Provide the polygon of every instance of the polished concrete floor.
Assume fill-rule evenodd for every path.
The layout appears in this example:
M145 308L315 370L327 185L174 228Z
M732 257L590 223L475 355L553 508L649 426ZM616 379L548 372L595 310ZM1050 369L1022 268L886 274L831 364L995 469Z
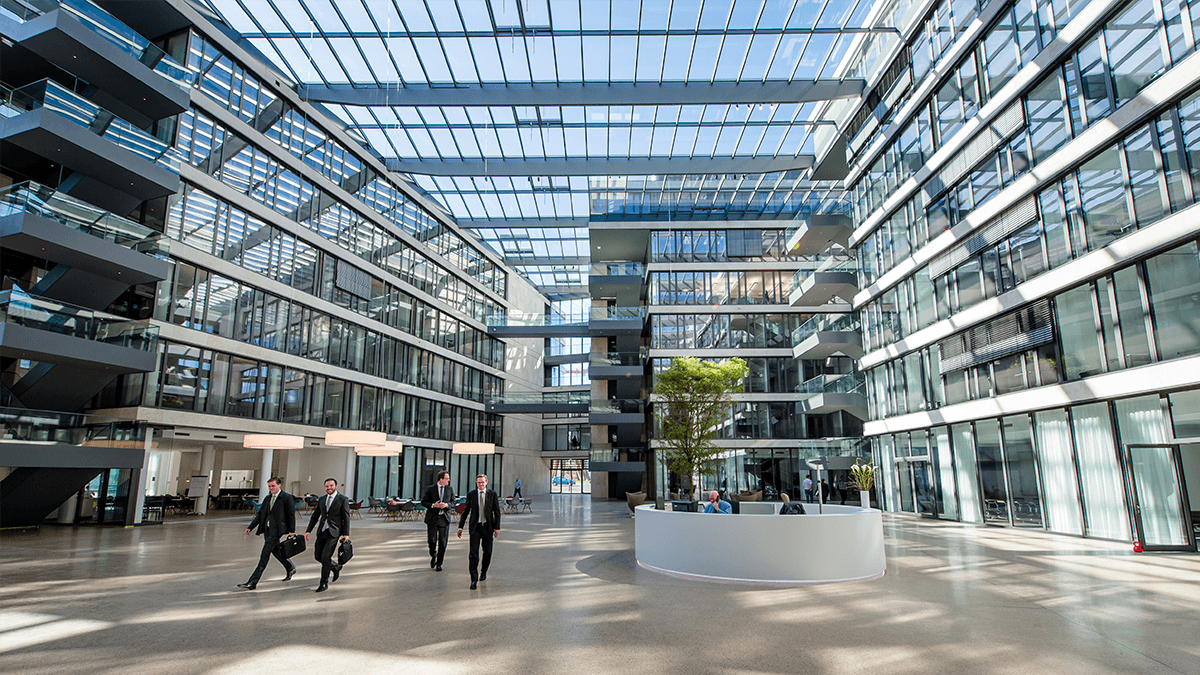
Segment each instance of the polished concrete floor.
M536 499L536 513L506 517L489 578L475 592L468 589L466 539L451 541L444 573L429 569L424 529L420 523L386 523L374 516L352 524L357 556L327 593L314 594L319 569L306 551L296 578L283 584L281 567L273 560L256 592L236 590L254 566L261 539L243 536L246 516L221 516L132 529L47 528L38 533L0 534L0 672L9 675L64 673L125 674L363 673L510 673L516 675L559 673L753 674L1178 673L1200 673L1200 554L1132 554L1130 546L1016 530L976 527L884 514L889 569L875 581L782 588L686 581L637 568L633 550L633 523L624 504L564 495Z

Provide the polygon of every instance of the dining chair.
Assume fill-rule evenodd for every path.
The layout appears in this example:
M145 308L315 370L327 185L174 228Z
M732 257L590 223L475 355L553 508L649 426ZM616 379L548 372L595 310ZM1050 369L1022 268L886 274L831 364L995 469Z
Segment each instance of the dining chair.
M401 504L398 502L387 502L384 506L384 516L385 520L394 521L400 519L401 513Z
M359 500L360 501L354 502L349 505L351 517L361 519L362 517L360 512L362 507L363 501Z
M522 508L522 512L528 511L532 514L532 498L523 498L520 500Z

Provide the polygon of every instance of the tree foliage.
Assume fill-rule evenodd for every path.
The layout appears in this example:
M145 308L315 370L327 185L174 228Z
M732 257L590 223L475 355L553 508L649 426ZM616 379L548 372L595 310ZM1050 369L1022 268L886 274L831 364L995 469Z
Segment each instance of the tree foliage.
M665 462L670 470L683 477L690 494L694 474L707 470L721 450L711 442L721 425L727 423L733 393L742 393L748 368L744 360L733 358L718 362L705 361L692 357L675 358L670 368L654 377L655 408L661 451Z

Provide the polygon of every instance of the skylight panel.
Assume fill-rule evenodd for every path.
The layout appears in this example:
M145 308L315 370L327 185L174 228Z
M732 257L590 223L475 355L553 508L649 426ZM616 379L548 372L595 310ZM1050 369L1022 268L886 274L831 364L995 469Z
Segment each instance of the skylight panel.
M717 59L721 52L722 35L704 35L696 37L695 46L692 53L691 66L687 78L688 82L711 82L716 67Z
M404 26L392 3L379 0L369 0L366 5L366 8L373 17L380 31L389 36L394 33L401 33L405 32Z
M503 210L498 198L495 194L489 193L481 193L479 198L484 210L485 217L490 218L503 218Z
M276 66L284 73L292 72L285 59L279 54L274 45L274 41L266 38L248 38L248 41L254 46Z
M729 29L734 30L754 29L758 21L760 12L764 4L764 0L737 0L730 14ZM776 0L765 0L768 5L775 4L781 4Z
M584 68L584 80L592 82L608 82L609 68L609 42L607 36L585 36L583 40Z
M700 127L697 132L696 140L692 155L693 158L705 158L713 156L721 129L718 127Z
M432 14L432 18L435 29L441 33L451 32L458 33L464 30L462 22L459 17L457 3L444 1L440 2L435 1L427 3L428 11Z
M474 83L480 81L476 71L473 57L466 38L442 38L441 42L450 65L454 81L458 83Z
M377 38L359 37L358 42L359 46L363 51L379 83L398 82L399 76L383 41Z
M579 82L583 80L582 41L580 37L574 36L554 36L555 59L557 67L557 79L561 82Z
M590 211L590 195L587 193L574 192L570 194L571 205L571 215L574 217L585 217L589 215ZM575 253L580 254L582 250L582 242L577 242Z
M670 156L674 139L674 127L668 126L656 126L653 130L651 142L649 150L649 155L655 157L666 157Z
M627 154L631 157L644 158L648 157L652 138L652 129L644 127L633 127L630 132L630 148Z
M808 41L809 35L784 35L781 39L766 77L767 80L782 81L790 81Z
M348 38L333 38L328 41L349 74L350 81L358 83L373 83L377 81L363 58L354 39Z
M469 38L469 44L474 60L474 64L478 71L479 81L495 83L504 82L504 72L495 39L490 37L484 38Z
M715 81L734 81L738 80L746 55L750 40L750 35L729 34L725 36L716 70Z
M259 28L254 22L243 10L236 0L214 0L213 5L217 9L221 16L232 28L240 33L253 35L259 33Z
M666 36L657 35L641 35L638 40L638 52L637 61L636 80L640 82L660 82L664 68L664 56L666 40Z
M522 151L522 147L519 134L515 128L502 128L497 130L497 134L499 139L500 149L504 157L510 159L519 159L523 158Z
M301 38L300 42L309 53L316 68L324 81L328 83L349 83L348 77L337 61L325 40L321 38Z
M460 195L468 218L477 219L487 219L488 215L483 202L479 195L475 193L461 193Z
M726 29L732 8L727 2L715 2L709 1L704 3L700 17L699 28L702 30L724 30Z
M489 158L497 158L502 156L500 146L495 127L480 129L476 127L475 131L481 151L482 156Z
M415 49L410 38L404 37L393 37L385 40L385 44L399 68L403 81L407 83L426 83L428 80L421 66Z
M722 127L721 132L713 152L713 156L725 158L734 156L737 145L744 127L740 126L731 126L727 125Z
M764 156L775 156L779 153L780 145L787 133L787 127L782 125L771 125L765 129L763 136L760 143L758 153Z
M609 80L615 82L633 82L635 78L635 70L637 51L637 36L610 36L610 63Z
M451 159L458 160L463 158L459 151L455 142L455 138L449 129L430 129L429 132L433 140L434 145L439 155L444 159Z
M555 62L554 45L553 38L548 35L529 36L525 38L529 55L529 66L533 82L556 82L558 76Z
M411 33L429 33L433 31L434 27L423 0L393 0L398 8L405 24Z
M641 9L639 0L610 0L607 4L611 5L611 14L608 25L602 27L601 30L620 31L637 31ZM585 5L590 3L584 1Z
M780 40L781 35L766 35L760 34L754 36L752 41L739 79L743 81L763 81L766 77L767 71Z
M287 23L291 30L298 35L309 35L316 32L316 28L309 16L298 0L275 0L274 5L281 16Z
M595 137L591 134L593 127L588 127L587 131L577 128L570 128L564 129L564 136L566 143L566 156L579 158L586 157L593 157L600 158L608 156L619 157L628 153L628 136L627 131L603 127L605 136L604 142L597 138L595 142L588 142ZM606 143L608 149L603 149Z
M329 3L329 0L302 0L309 10L316 22L319 30L326 33L342 33L346 32L346 27L341 18Z
M409 128L407 131L418 156L422 159L437 159L440 157L437 148L430 135L429 131L423 128Z
M518 205L522 218L535 219L539 217L538 209L535 201L531 193L525 192L516 195Z
M412 159L417 157L417 152L404 129L387 129L385 132L395 150L397 158L404 159Z
M799 0L796 5L792 13L787 26L789 28L811 28L815 26L818 18L827 0Z
M743 129L734 154L738 156L754 156L765 131L765 127L757 127L750 126L741 128Z
M681 82L686 80L692 52L694 37L689 35L671 35L666 38L665 53L663 57L661 80L668 82Z
M691 157L697 139L698 127L677 127L675 130L675 136L671 153L671 157L683 158L687 158Z
M361 0L338 0L337 8L341 12L343 20L345 21L351 31L357 33L373 33L377 30Z
M523 142L524 151L526 158L531 158L540 159L544 157L542 146L542 135L539 129L535 127L527 127L522 130L521 135Z
M426 74L430 82L452 82L453 80L450 70L442 51L440 41L435 38L413 38L413 42L418 53Z
M804 51L794 77L798 79L816 79L834 43L836 36L827 34L817 34L811 36Z
M580 0L550 0L549 5L551 24L555 31L571 31L580 29Z
M856 40L856 36L844 35L838 35L836 44L819 76L819 77L832 78L836 77L844 59L852 43Z
M484 31L491 32L493 28L491 21L491 17L486 0L457 0L460 13L460 18L464 22L466 31Z
M518 40L513 37L503 37L498 40L499 53L504 67L505 78L509 82L527 83L532 81L528 60L526 56L524 39Z
M523 10L523 17L526 28L550 28L550 15L547 0L525 0L520 3Z

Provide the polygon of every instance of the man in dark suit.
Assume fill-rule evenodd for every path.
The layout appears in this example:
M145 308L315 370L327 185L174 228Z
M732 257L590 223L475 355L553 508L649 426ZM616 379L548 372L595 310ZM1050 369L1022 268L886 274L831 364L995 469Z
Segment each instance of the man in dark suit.
M254 518L245 531L246 536L256 529L255 534L264 535L264 542L258 565L247 582L238 585L239 589L254 590L272 555L285 567L286 576L282 581L289 581L296 572L296 566L289 560L283 556L278 544L283 535L293 536L295 532L295 519L294 498L289 494L281 490L281 478L272 476L267 483L269 495L260 507Z
M338 541L349 541L349 501L345 496L337 493L338 482L332 478L327 478L324 483L326 496L319 499L305 534L306 542L315 527L318 531L314 554L315 559L322 564L321 580L315 592L322 592L327 590L330 581L336 582L340 574L341 566L334 558L337 548Z
M478 580L486 580L492 554L494 537L498 536L500 529L500 510L498 497L493 490L487 489L488 477L484 474L479 474L476 479L477 489L469 493L457 530L457 537L462 538L464 524L469 523L470 550L469 557L469 569L471 577L470 589L476 589ZM482 565L480 568L479 551L481 544L483 549Z
M420 503L426 508L425 521L427 528L428 542L431 559L431 568L441 571L448 540L448 532L451 520L449 511L456 498L453 489L449 487L450 476L448 471L439 471L435 485L428 487Z

